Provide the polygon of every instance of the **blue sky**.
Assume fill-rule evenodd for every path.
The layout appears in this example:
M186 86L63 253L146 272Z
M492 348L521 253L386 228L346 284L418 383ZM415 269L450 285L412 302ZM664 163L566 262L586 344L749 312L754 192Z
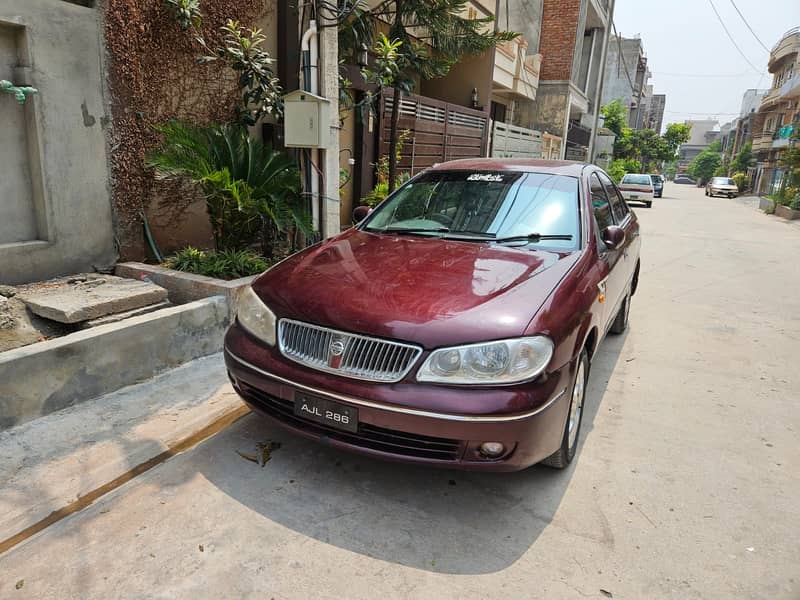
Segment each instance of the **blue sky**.
M769 55L753 36L737 13L731 0L616 0L614 20L619 33L625 37L641 36L652 75L650 82L658 93L668 94L663 125L692 118L717 118L723 123L737 117L742 95L747 88L769 88L772 80L766 68ZM800 24L800 0L733 0L759 38L768 48L772 48L786 31ZM733 45L715 16L711 1L716 8L734 39L748 59L758 70L751 68Z

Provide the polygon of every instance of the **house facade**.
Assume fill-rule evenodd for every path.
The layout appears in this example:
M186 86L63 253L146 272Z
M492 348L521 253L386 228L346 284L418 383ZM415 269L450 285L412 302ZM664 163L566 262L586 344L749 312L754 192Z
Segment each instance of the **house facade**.
M677 173L685 173L693 160L712 143L719 139L720 131L718 120L711 119L707 120L686 120L685 124L690 126L690 139L679 147Z
M542 62L537 99L534 109L533 126L540 131L566 140L559 157L571 160L589 160L601 101L604 69L613 9L613 0L544 0L542 4L542 19L539 48L542 55Z
M757 159L754 189L763 194L775 193L783 183L787 171L780 164L781 155L792 143L796 143L792 138L794 132L800 124L800 26L786 32L771 50L768 66L768 70L773 76L772 86L762 98L758 109L754 115L752 125L753 151Z

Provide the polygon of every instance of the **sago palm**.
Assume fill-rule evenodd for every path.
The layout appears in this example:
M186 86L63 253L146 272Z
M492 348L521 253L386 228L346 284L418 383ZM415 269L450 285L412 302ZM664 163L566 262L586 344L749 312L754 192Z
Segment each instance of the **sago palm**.
M260 240L265 255L271 256L275 237L295 227L307 234L313 233L309 218L300 199L300 174L295 164L286 154L275 151L249 136L246 128L236 125L197 127L173 121L156 128L164 137L164 144L147 156L147 165L155 169L157 177L164 179L185 179L193 182L203 191L217 249L243 249Z

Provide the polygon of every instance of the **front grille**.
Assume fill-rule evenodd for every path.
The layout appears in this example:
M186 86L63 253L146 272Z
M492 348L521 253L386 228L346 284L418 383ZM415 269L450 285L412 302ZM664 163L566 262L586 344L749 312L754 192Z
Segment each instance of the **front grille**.
M400 381L405 376L415 363L422 351L418 346L359 335L282 318L278 326L279 349L285 357L311 368L348 377L371 381L390 383Z
M457 440L426 436L383 428L365 423L359 423L358 434L339 430L295 416L293 402L270 395L240 382L240 392L245 399L273 418L296 428L360 447L397 455L446 461L457 461L461 454L461 442Z

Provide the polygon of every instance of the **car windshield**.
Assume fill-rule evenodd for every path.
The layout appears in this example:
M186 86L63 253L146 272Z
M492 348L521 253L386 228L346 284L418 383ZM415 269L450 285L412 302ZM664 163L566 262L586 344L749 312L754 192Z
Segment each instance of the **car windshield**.
M734 181L730 178L718 177L716 177L712 179L712 184L719 185L735 185Z
M650 177L653 183L661 183L662 181L662 177L659 175L650 175Z
M564 249L575 249L579 242L578 185L576 178L559 175L538 173L450 171L434 171L415 178L402 187L374 211L361 227L368 232L405 233L415 235L433 235L451 239L483 242L536 234L529 239L520 241ZM547 236L557 236L568 239L547 239Z
M623 177L622 182L624 184L629 184L650 185L651 183L650 177L647 175L628 174Z

